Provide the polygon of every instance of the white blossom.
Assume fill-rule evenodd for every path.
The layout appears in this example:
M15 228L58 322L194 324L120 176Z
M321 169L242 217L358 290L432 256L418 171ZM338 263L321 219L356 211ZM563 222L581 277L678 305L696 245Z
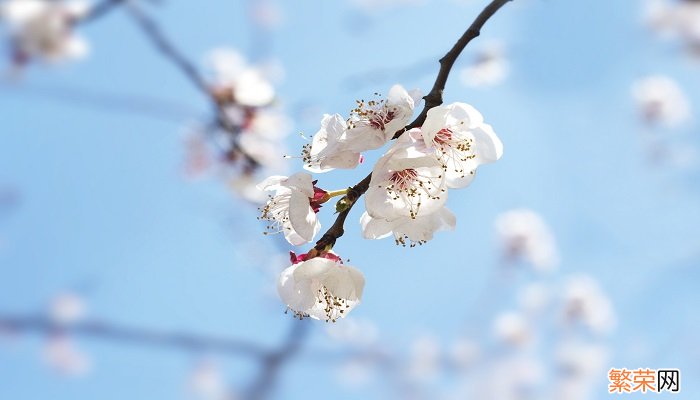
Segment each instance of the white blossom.
M558 266L559 258L554 238L548 226L538 214L531 210L525 209L515 209L504 213L498 216L495 223L496 228L505 257L509 260L521 258L530 263L537 271L550 271Z
M276 141L281 141L287 136L292 129L293 122L286 114L277 109L264 108L256 111L245 127L246 132L251 133L266 139Z
M700 52L700 3L693 0L681 0L670 2L666 0L649 1L647 12L647 18L648 22L652 28L664 36L681 39L692 52L696 53Z
M452 363L457 367L461 369L466 369L474 365L479 359L481 351L477 342L467 338L461 338L454 343L452 345L449 352L449 357Z
M357 151L348 149L346 141L347 135L347 122L338 114L331 115L325 114L321 123L321 128L313 137L311 143L304 146L302 154L305 169L316 173L329 171L336 168L347 169L355 168L359 164L361 155Z
M412 380L424 381L429 381L436 378L440 368L442 355L439 343L437 339L431 336L422 336L413 341L410 350L410 358L407 367L407 375Z
M500 341L507 344L517 346L521 346L529 343L532 338L532 329L529 322L522 314L515 312L509 312L498 315L494 322L493 329L495 337Z
M243 56L235 50L226 48L220 48L211 52L207 60L208 66L212 73L216 88L221 90L224 98L234 103L242 106L257 107L269 105L275 99L275 91L272 85L265 77L263 72L258 68L249 65Z
M348 123L348 130L346 134L345 145L347 149L360 152L379 148L392 139L393 135L409 123L416 103L417 92L409 93L401 85L394 85L390 90L386 99L378 100L358 100L356 108L352 110Z
M275 195L270 197L267 203L262 209L262 219L272 222L268 228L274 233L281 231L289 243L293 245L300 245L312 241L314 237L319 231L321 226L316 215L316 210L311 206L318 192L315 190L311 175L302 171L289 177L283 176L271 176L258 185L259 190L275 191Z
M91 366L91 362L87 355L78 349L69 337L62 335L57 335L48 339L43 352L44 359L48 365L59 372L67 375L78 376L83 375L89 371Z
M425 121L420 130L423 139L428 147L434 148L445 168L447 188L461 188L467 186L471 181L479 165L497 161L502 156L503 146L490 125L484 123L482 115L473 107L464 103L454 103L449 105L435 107L429 110Z
M647 77L635 83L633 87L632 92L641 116L647 123L660 123L669 127L674 127L685 122L690 118L691 114L689 102L686 96L678 84L672 79L666 76L657 75Z
M533 315L542 313L548 306L551 302L551 296L552 298L551 290L547 285L541 282L533 282L520 289L517 297L518 303L521 309L528 314Z
M238 144L242 152L263 167L278 171L283 169L285 165L284 153L285 151L284 143L279 140L270 140L263 137L252 132L244 131L238 137Z
M576 400L583 400L591 398L591 394L596 391L600 376L604 376L608 368L608 351L603 345L570 340L561 344L556 350L555 355L559 378L554 390L556 398Z
M564 321L569 324L574 323L579 323L585 327L593 333L601 335L606 334L612 331L616 324L616 320L613 307L610 300L601 289L595 280L587 276L577 276L569 279L566 283L563 290L564 312Z
M379 340L379 331L377 326L372 322L368 320L353 318L348 318L341 324L328 325L326 331L329 337L345 346L351 346L361 348L367 348L376 345Z
M88 48L86 42L74 33L74 24L86 14L89 8L87 2L78 0L68 1L14 0L8 0L0 5L0 17L8 24L11 34L15 53L16 61L21 63L35 57L45 61L54 62L78 58L86 54Z
M203 400L223 400L232 398L229 395L220 366L212 360L203 360L198 363L192 371L188 380L188 386L194 396Z
M82 319L86 314L86 305L82 298L77 294L70 292L65 292L57 295L50 301L49 308L49 317L55 322L59 324L69 324L74 323Z
M454 230L456 223L456 216L448 209L443 207L432 213L428 214L422 214L414 218L408 216L404 216L389 220L382 218L373 218L366 211L362 216L360 220L363 232L363 237L367 239L381 239L389 236L393 233L396 243L405 246L407 240L412 248L418 244L423 244L432 239L435 232L442 230Z
M290 266L281 273L278 283L278 293L283 301L295 315L300 318L309 317L322 320L335 322L338 318L344 318L360 302L365 282L363 274L357 269L351 266L342 264L336 255L333 259L322 257L315 257Z
M257 178L255 174L250 174L243 173L239 174L235 174L227 180L228 187L236 193L239 196L248 201L257 204L265 203L268 198L265 193L258 188L259 179Z
M414 219L421 215L427 215L441 209L447 200L447 190L445 186L445 176L442 165L430 149L426 149L423 143L413 140L410 131L403 134L389 151L375 164L365 199L366 210L370 217L392 221L402 217L409 217Z

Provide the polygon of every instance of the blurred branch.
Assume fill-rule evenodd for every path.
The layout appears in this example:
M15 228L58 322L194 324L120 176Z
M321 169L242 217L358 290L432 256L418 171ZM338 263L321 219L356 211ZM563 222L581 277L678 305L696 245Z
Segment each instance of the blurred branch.
M132 3L128 3L127 8L130 14L139 27L143 32L152 42L159 52L182 72L198 89L211 98L211 93L208 83L200 73L194 63L190 62L183 54L167 37L156 23L151 19L136 5Z
M0 216L3 212L14 209L20 201L20 196L16 188L9 186L0 186Z
M103 0L93 6L92 6L88 12L84 17L80 19L79 23L88 23L93 21L107 14L115 8L128 0Z
M164 57L180 70L185 77L203 94L207 97L216 111L217 122L219 126L230 134L234 138L240 133L241 128L230 121L225 109L216 97L204 76L199 71L195 64L186 57L165 34L155 21L145 14L136 4L130 2L126 4L129 12L138 26L159 52ZM254 167L259 164L246 153L240 149L237 141L231 140L231 147L243 154L248 164Z
M201 112L186 104L148 96L125 94L105 93L90 89L53 85L49 86L23 83L19 85L11 83L0 82L0 86L4 89L14 90L17 94L57 100L63 103L67 102L82 106L86 106L110 111L117 110L127 113L136 114L180 123L184 118L196 118Z
M249 341L219 337L207 337L187 333L165 332L127 327L99 321L88 321L69 325L57 323L46 317L40 316L16 316L0 315L0 331L13 332L26 332L31 331L45 334L64 333L86 337L90 337L134 344L178 349L186 351L196 352L207 351L221 354L257 357L264 359L275 353Z
M269 397L274 387L274 383L279 375L284 365L296 355L300 349L309 332L309 321L292 319L291 324L292 324L284 343L275 351L268 353L263 359L260 374L254 381L246 398L253 400L260 400Z
M396 139L407 130L421 126L426 119L428 110L443 103L442 95L449 75L455 62L467 45L475 38L479 36L484 25L499 9L512 0L493 0L478 16L450 50L439 60L440 68L432 89L424 98L425 104L419 116L407 126L394 134L393 139ZM372 173L350 189L345 199L347 206L345 210L339 213L334 223L326 232L316 244L312 250L314 252L322 252L335 245L336 240L344 234L344 223L347 216L356 202L368 189Z

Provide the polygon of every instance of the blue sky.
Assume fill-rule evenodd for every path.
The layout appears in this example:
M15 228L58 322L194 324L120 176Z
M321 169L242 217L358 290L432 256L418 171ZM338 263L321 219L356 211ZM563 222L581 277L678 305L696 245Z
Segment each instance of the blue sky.
M445 102L464 101L478 108L505 143L504 157L498 163L482 167L472 186L451 196L448 204L458 217L456 232L439 234L429 245L413 249L396 248L390 240L367 242L359 237L359 209L352 213L337 252L363 270L368 281L362 305L352 312L355 317L375 322L384 340L400 352L416 337L426 333L451 342L466 330L465 316L499 260L492 222L501 211L524 206L540 212L554 229L562 257L561 275L584 273L594 276L614 302L619 326L611 341L614 365L630 367L678 367L684 370L684 397L698 393L697 331L698 279L700 209L698 171L650 164L629 89L634 81L649 74L665 73L677 80L696 106L700 100L699 64L690 62L671 44L657 40L641 25L642 2L629 0L580 2L516 0L497 14L457 64L463 66L485 40L500 39L507 45L512 74L504 84L489 89L468 89L452 75L445 92ZM190 182L181 176L185 126L208 113L205 99L154 51L126 15L118 11L80 30L94 47L88 60L56 68L32 67L20 87L0 89L3 126L0 136L0 183L18 188L22 203L0 221L0 235L6 243L0 254L0 312L37 313L56 292L69 288L83 293L94 316L130 325L247 338L274 345L285 334L290 322L276 298L269 295L275 277L263 272L275 244L262 239L255 209L236 200L218 179ZM250 48L256 42L246 15L246 3L208 0L197 2L172 1L150 9L168 33L193 60L201 59L211 48L228 45L249 54L274 56L284 66L286 78L278 87L281 100L295 122L295 132L315 133L322 113L347 113L356 99L387 90L394 82L428 91L437 70L437 58L451 46L486 2L427 1L424 5L396 8L366 16L346 2L314 1L279 2L284 18L265 50ZM92 340L79 341L94 359L94 371L84 380L59 378L40 363L40 338L30 335L13 348L0 349L0 391L15 399L178 399L194 356ZM28 89L59 86L115 94L146 96L177 103L195 111L166 120L47 98ZM333 393L336 398L383 398L378 387L353 391L337 385L327 364L303 357L287 369L278 389L282 399ZM368 162L355 171L318 176L322 185L344 187L362 179L377 155L368 155ZM230 384L245 385L255 366L244 360L224 360ZM386 79L373 85L348 85L349 77L381 67L403 80ZM686 147L698 148L698 124L696 119L667 139ZM322 329L315 329L309 348L326 342ZM319 113L313 118L302 118L299 108L310 104ZM289 147L298 149L304 141L290 134ZM324 214L321 221L329 227L332 217ZM471 321L487 330L489 321Z

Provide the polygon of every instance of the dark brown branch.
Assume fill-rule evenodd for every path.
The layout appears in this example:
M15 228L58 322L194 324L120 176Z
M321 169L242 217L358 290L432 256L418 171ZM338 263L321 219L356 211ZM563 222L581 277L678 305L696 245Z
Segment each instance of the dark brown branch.
M344 223L350 211L358 199L368 190L372 175L370 172L364 179L354 186L349 188L348 192L341 201L346 201L346 209L339 213L334 223L319 240L314 247L314 250L318 252L322 252L326 251L334 246L337 239L341 237L344 233Z
M454 64L466 46L475 38L479 36L484 25L501 7L513 0L493 0L477 17L468 29L464 33L451 49L439 60L440 68L432 89L427 95L423 97L425 104L419 116L403 130L396 133L393 138L396 139L406 130L421 126L426 118L428 110L443 103L443 92L449 75Z
M43 316L0 316L0 330L8 332L26 332L31 331L49 335L55 333L62 333L135 344L168 348L175 348L186 351L197 352L207 351L219 354L235 355L264 358L271 354L270 351L254 343L242 340L216 337L207 337L184 333L170 333L151 330L131 328L98 321L90 321L69 325L58 324Z
M432 89L424 98L425 104L419 116L407 126L394 134L393 139L397 139L405 131L422 125L426 118L428 110L443 103L442 95L450 72L455 62L466 46L475 38L479 36L483 26L499 9L511 0L493 0L478 16L450 50L439 60L440 68ZM360 182L349 190L347 197L342 198L347 200L347 208L338 215L334 223L315 245L312 251L319 252L326 251L334 246L337 239L344 234L344 223L350 211L360 197L368 190L371 177L371 173Z

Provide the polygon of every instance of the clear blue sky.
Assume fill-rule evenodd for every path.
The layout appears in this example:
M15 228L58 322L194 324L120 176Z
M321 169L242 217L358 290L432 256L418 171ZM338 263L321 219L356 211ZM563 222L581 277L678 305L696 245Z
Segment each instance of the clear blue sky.
M505 143L504 159L482 168L471 187L450 197L448 204L459 218L455 233L439 233L434 241L415 250L395 247L391 241L362 241L356 210L335 250L365 272L367 283L363 304L352 312L355 317L375 322L384 340L399 352L418 336L428 333L449 342L465 331L465 316L499 260L492 221L499 213L518 206L538 210L554 228L562 257L561 275L584 272L597 278L612 300L620 322L612 340L614 366L684 369L684 399L700 395L697 311L700 252L700 176L697 171L650 164L629 90L634 80L661 72L677 80L697 107L700 102L700 64L689 62L671 45L657 40L640 25L641 1L557 1L515 0L492 19L458 64L463 66L485 39L500 39L508 46L512 73L506 83L490 89L467 89L453 75L444 94L447 102L463 101L477 106ZM59 68L31 68L24 83L30 88L53 86L88 89L108 93L150 96L187 105L197 112L167 120L49 99L24 89L0 88L0 183L13 185L21 192L21 204L0 221L0 235L7 244L0 251L0 312L37 312L54 293L70 287L86 295L93 316L130 325L247 338L274 345L285 334L290 322L278 300L269 294L275 277L263 272L274 244L259 240L254 208L240 205L217 179L192 183L181 176L184 127L209 111L202 96L155 52L123 12L118 11L80 30L94 47L89 59ZM465 6L444 0L363 15L345 1L301 0L280 3L285 18L266 51L280 60L287 74L278 91L299 132L314 133L323 112L345 114L357 99L397 84L429 90L438 66L424 64L446 52L487 1L470 1ZM95 362L93 373L83 381L59 378L40 363L40 338L30 335L13 350L0 348L0 392L10 399L179 399L193 356L176 352L118 345L98 340L80 340ZM209 49L225 44L256 55L245 1L168 1L152 10L164 28L191 58L200 60ZM325 363L303 357L287 368L278 388L282 398L332 397L337 398L383 398L380 390L348 391L333 381L333 370ZM246 361L225 359L227 378L232 385L245 385L255 369ZM381 68L401 77L363 86L348 85L348 77ZM367 163L357 171L320 176L322 185L332 178L340 188L360 180L371 166ZM700 144L697 119L668 140L695 148ZM311 104L319 111L315 118L301 118L299 108ZM322 330L316 331L309 347L325 342ZM652 355L640 356L633 347L640 343ZM292 134L289 145L296 150L303 142ZM321 220L328 227L330 214Z

